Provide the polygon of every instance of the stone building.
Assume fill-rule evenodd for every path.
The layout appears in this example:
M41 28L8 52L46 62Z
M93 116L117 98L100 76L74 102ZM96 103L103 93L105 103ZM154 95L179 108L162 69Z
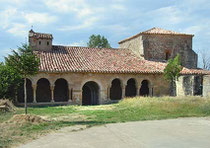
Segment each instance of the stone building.
M27 86L28 102L33 105L48 104L69 104L92 105L110 103L118 101L126 97L141 96L162 96L169 95L170 91L169 82L163 78L163 71L169 58L173 58L179 53L181 56L182 65L185 66L181 72L181 76L177 82L177 96L194 95L199 95L210 96L209 92L210 88L209 71L205 71L197 68L197 55L192 49L192 41L193 35L174 32L158 28L152 28L151 30L145 31L119 42L119 48L115 49L79 47L53 45L53 36L50 34L38 33L31 30L29 32L29 43L34 52L40 59L40 66L39 73L36 75L27 79ZM23 103L23 91L20 90L17 100L20 104Z

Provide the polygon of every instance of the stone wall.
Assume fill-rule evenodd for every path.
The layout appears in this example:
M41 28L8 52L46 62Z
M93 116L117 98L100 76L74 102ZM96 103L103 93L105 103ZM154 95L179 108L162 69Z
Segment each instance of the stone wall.
M166 53L169 53L170 57L170 58L174 58L177 54L180 54L181 58L181 63L182 61L183 66L190 68L197 68L197 55L192 49L192 38L191 36L187 36L169 35L143 35L144 51L144 55L145 59L152 60L157 60L159 61L166 60Z
M68 96L72 96L74 97L69 97L69 104L82 104L82 89L85 83L91 81L93 81L97 83L99 87L99 103L102 104L113 102L110 99L110 88L113 80L117 78L121 81L122 90L123 94L122 96L125 97L125 91L126 85L128 80L132 78L135 79L137 91L137 95L139 95L139 91L141 86L141 82L144 80L148 80L149 82L149 95L152 96L152 95L157 96L162 96L169 95L169 83L163 79L163 76L158 74L106 74L86 73L40 73L35 76L31 78L29 78L32 82L32 84L34 92L34 103L36 103L36 94L35 96L38 79L45 78L50 82L51 89L53 95L53 89L55 85L55 81L60 78L61 78L65 79L68 83L68 88L70 93L72 88L73 92L73 93Z
M203 77L203 96L206 97L210 97L210 75L207 75Z
M36 50L49 51L52 49L52 40L50 39L37 39L34 37L29 37L29 45L31 46L32 50Z
M124 42L120 43L120 48L127 48L133 51L136 55L140 57L144 57L144 59L150 60L161 61L165 61L166 59L166 53L169 54L169 58L173 58L178 54L180 54L181 58L182 65L188 68L197 68L197 55L192 49L192 36L176 35L153 35L149 34L151 35L141 35Z
M179 77L178 81L176 81L177 89L177 96L195 96L199 95L200 96L204 95L205 97L205 93L209 91L210 91L210 89L208 87L208 81L210 84L210 77L208 77L200 75L183 75Z
M119 44L119 48L126 48L134 52L138 57L143 58L144 55L143 44L142 36L138 36L138 37L132 39Z

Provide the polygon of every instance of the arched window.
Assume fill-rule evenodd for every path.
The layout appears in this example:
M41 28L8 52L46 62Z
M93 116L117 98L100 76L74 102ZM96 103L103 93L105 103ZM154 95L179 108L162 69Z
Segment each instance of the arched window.
M166 51L165 54L165 60L169 60L171 53L170 55L170 51Z

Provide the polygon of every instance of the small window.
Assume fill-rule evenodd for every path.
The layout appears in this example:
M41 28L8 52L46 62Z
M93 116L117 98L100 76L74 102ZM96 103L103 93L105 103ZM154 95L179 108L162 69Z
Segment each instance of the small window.
M39 45L41 45L41 41L39 41Z
M47 41L47 45L49 45L49 41Z
M170 58L170 54L171 53L167 52L165 54L165 60L168 60Z

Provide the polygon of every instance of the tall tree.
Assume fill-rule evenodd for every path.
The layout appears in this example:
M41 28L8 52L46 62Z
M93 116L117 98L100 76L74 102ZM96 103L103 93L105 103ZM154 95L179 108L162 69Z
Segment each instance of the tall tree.
M164 70L164 75L165 79L170 81L170 95L172 96L176 96L176 83L175 83L178 78L180 75L180 71L181 71L183 67L181 65L180 59L180 55L178 55L173 59L169 59L168 63Z
M111 47L107 39L103 36L99 35L94 35L94 34L89 37L89 42L87 43L88 47L95 48L111 48Z
M27 44L23 44L22 47L19 47L17 53L14 49L12 52L12 54L5 58L5 64L12 68L24 78L24 92L25 114L27 114L27 100L26 83L27 82L26 79L29 75L30 76L37 74L39 67L39 59L33 53L32 49Z

